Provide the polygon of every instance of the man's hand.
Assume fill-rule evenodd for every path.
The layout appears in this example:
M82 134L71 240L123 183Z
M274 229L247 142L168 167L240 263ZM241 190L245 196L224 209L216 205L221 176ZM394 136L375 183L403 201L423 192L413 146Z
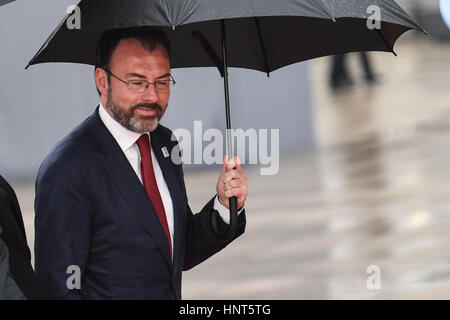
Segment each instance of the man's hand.
M237 156L232 159L228 162L228 157L229 156L225 155L222 170L220 175L218 181L216 189L220 203L229 209L229 198L233 196L237 196L237 209L241 208L244 204L248 193L248 188L247 179L246 175L242 169L240 161Z

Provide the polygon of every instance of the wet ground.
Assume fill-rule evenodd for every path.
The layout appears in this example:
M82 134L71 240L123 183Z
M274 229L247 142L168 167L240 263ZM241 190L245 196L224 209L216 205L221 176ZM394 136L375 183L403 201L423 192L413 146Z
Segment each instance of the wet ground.
M350 62L357 84L353 90L337 93L327 87L328 58L315 60L310 64L314 102L317 149L306 152L281 155L279 174L272 176L261 176L255 167L247 167L250 192L246 206L248 214L248 232L222 252L190 271L184 273L183 292L185 299L409 299L425 298L450 299L450 43L445 44L405 38L396 46L398 57L384 53L373 54L374 67L381 76L379 85L367 86L361 79L357 57L353 55ZM198 211L213 193L218 173L208 171L185 174L191 208ZM15 185L24 214L30 246L33 246L33 185ZM367 280L379 279L380 288L369 290ZM371 275L367 273L368 266L376 266L381 273Z

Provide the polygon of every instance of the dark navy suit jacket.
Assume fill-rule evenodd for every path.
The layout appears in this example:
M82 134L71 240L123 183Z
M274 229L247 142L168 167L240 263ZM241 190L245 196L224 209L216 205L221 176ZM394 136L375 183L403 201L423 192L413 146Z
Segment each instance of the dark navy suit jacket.
M174 164L170 157L164 157L161 148L166 147L170 155L177 142L171 140L172 132L160 124L151 134L151 144L169 189L174 209L174 242L173 263L170 256L169 245L156 213L145 190L118 144L100 119L97 111L58 143L42 164L36 181L35 220L35 271L45 298L68 299L181 299L181 289L182 271L192 268L223 248L230 242L245 231L245 211L239 215L239 228L232 240L225 241L211 231L211 219L217 219L222 228L226 228L225 223L213 213L214 196L198 214L193 214L189 208L181 165ZM74 287L78 266L81 274L81 288Z

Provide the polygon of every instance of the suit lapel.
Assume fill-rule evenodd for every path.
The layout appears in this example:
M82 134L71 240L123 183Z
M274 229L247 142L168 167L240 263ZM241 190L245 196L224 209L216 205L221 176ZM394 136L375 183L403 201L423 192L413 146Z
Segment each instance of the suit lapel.
M157 159L170 193L173 205L174 223L174 250L173 248L174 259L173 264L176 266L179 262L180 252L178 252L180 247L180 241L185 241L181 237L184 233L181 228L183 224L182 221L183 215L185 211L185 205L179 183L177 181L174 170L172 161L170 156L171 152L170 144L171 142L167 137L163 137L161 128L159 127L150 133L152 149ZM169 156L165 156L162 148L166 148ZM174 268L173 272L175 273L177 268Z
M139 180L125 155L113 137L104 125L99 116L97 110L92 118L92 125L91 129L92 137L97 150L101 153L103 163L106 171L117 188L144 226L150 236L157 244L170 267L172 266L169 245L163 229L155 210L142 184Z

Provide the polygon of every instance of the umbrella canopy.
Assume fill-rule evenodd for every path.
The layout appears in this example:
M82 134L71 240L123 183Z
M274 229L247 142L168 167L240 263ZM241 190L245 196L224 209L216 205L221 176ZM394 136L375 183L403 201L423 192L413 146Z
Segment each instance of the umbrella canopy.
M221 21L225 19L225 27L227 38L228 66L254 69L269 73L284 66L297 62L327 55L355 51L393 51L394 42L405 32L412 29L421 30L411 17L392 0L257 0L129 0L125 1L103 0L89 1L83 0L78 4L81 24L81 29L69 29L65 20L73 19L72 15L68 14L29 63L29 65L45 62L70 62L94 64L95 58L95 48L99 38L104 30L137 26L159 26L167 29L167 34L172 45L171 66L175 68L184 67L200 67L217 66L222 52ZM381 29L370 29L366 26L371 15L367 8L377 4L380 9Z
M10 2L14 1L16 0L0 0L0 6L6 4Z

